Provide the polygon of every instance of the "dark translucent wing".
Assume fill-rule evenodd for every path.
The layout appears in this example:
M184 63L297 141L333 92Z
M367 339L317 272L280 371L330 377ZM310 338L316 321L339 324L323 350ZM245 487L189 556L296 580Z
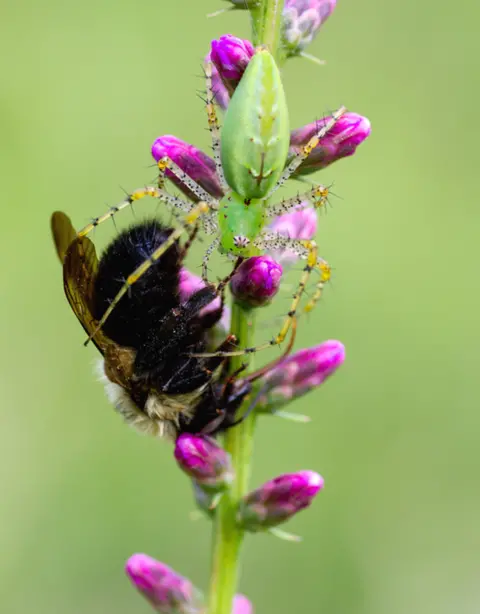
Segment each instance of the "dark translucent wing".
M92 315L92 305L95 279L98 268L98 261L93 243L86 237L75 238L65 253L63 269L65 293L72 309L88 335L96 329L98 323ZM100 331L94 336L93 341L103 355L107 347L113 343Z
M62 212L56 210L51 217L51 229L57 253L61 263L63 264L68 248L76 238L77 234L68 216Z

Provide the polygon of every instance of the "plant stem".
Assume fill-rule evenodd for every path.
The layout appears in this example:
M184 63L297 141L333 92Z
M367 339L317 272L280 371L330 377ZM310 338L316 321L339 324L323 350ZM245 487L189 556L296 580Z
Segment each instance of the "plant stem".
M247 493L253 452L253 439L256 417L253 410L248 417L238 426L227 431L224 440L224 448L231 456L236 478L231 487L222 497L216 511L213 532L212 564L208 610L209 614L231 614L233 598L237 589L240 567L240 551L245 531L237 525L236 517L239 501ZM281 22L284 0L261 0L256 8L251 9L254 45L266 45L279 63L279 43ZM254 346L254 332L255 310L245 308L234 301L232 309L232 318L231 333L237 337L242 348ZM244 356L231 358L231 372L236 370L243 364ZM243 415L246 409L245 405L240 408L239 415ZM252 360L248 367L252 368Z
M232 603L238 582L239 570L239 558L240 550L243 539L243 530L237 525L236 516L239 501L247 491L250 472L250 466L253 450L253 435L255 423L255 412L252 413L238 426L227 431L224 440L224 448L231 455L233 467L235 472L235 480L231 487L223 496L216 511L216 515L214 524L212 568L210 589L209 614L231 614ZM248 346L253 344L254 331L253 322L254 310L244 310L242 306L234 302L232 310L232 323L231 330L240 341L242 346ZM232 362L232 370L239 368L242 363L242 357L233 357Z
M281 58L279 56L281 50L279 44L282 14L283 10L284 0L264 0L256 7L251 9L253 36L253 41L256 46L265 44L278 62Z

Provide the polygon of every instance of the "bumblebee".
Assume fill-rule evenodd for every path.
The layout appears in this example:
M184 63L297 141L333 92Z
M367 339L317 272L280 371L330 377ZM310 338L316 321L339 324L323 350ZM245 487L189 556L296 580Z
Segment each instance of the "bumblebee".
M102 357L99 368L108 398L127 422L142 432L174 440L183 432L215 434L237 424L235 413L251 390L254 381L280 360L245 378L237 379L238 372L227 378L228 359L224 356L195 357L207 350L212 329L220 320L224 308L223 291L229 278L217 286L209 285L195 292L185 301L181 301L179 287L182 264L195 235L194 230L183 247L176 241L156 260L123 297L101 329L96 332L100 319L133 269L145 261L154 250L167 240L173 229L153 220L137 223L119 234L106 249L99 261L93 244L86 236L78 236L68 217L63 212L55 212L50 220L56 250L63 267L63 284L69 304L88 335L94 334L93 340ZM236 338L229 334L213 353L230 351L236 347ZM203 312L204 308L220 296L217 308Z

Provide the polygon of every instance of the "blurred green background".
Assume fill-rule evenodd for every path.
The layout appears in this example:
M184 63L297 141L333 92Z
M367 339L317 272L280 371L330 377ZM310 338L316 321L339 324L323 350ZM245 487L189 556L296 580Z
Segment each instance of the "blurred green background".
M323 473L327 487L313 507L287 526L305 538L296 546L261 535L247 539L241 588L255 603L258 613L325 612L332 614L478 613L480 606L479 458L478 361L479 326L478 251L478 143L472 123L479 92L478 69L480 8L477 3L342 1L309 51L329 62L322 68L301 59L286 64L284 78L294 127L312 120L342 103L372 119L373 134L353 158L330 167L321 177L341 196L320 222L320 251L335 268L335 281L311 319L300 324L297 347L336 337L347 345L347 362L333 379L294 407L314 418L309 427L263 418L256 439L254 484L284 471L311 468ZM148 552L205 587L209 562L209 526L205 520L191 521L192 501L189 484L173 464L171 445L141 437L125 426L109 406L93 374L94 348L82 348L84 335L64 299L60 271L49 234L50 212L65 209L78 227L122 198L122 188L133 189L155 177L148 151L155 136L170 132L207 149L206 117L195 90L202 88L200 64L211 39L228 32L248 37L247 15L236 12L208 20L204 15L223 6L221 2L146 0L141 2L22 0L2 3L0 126L2 192L1 364L0 373L2 423L0 431L0 611L7 613L130 614L150 611L123 575L123 562L133 551ZM267 322L286 310L286 293L261 318ZM100 246L115 233L108 223L95 236ZM155 211L153 203L136 206L137 217ZM125 225L133 219L129 211L118 222ZM190 264L198 266L200 246Z

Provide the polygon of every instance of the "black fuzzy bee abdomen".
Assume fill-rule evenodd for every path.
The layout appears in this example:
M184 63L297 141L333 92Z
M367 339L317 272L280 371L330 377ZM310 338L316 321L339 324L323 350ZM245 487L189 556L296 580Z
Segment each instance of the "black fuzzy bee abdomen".
M112 312L103 326L104 333L117 344L138 349L144 342L153 329L168 312L179 304L179 277L181 266L181 249L177 241L134 283ZM151 220L135 225L120 233L108 247L100 259L93 300L93 316L99 320L119 291L127 278L137 267L150 257L155 250L166 241L173 229L164 226L157 221Z

